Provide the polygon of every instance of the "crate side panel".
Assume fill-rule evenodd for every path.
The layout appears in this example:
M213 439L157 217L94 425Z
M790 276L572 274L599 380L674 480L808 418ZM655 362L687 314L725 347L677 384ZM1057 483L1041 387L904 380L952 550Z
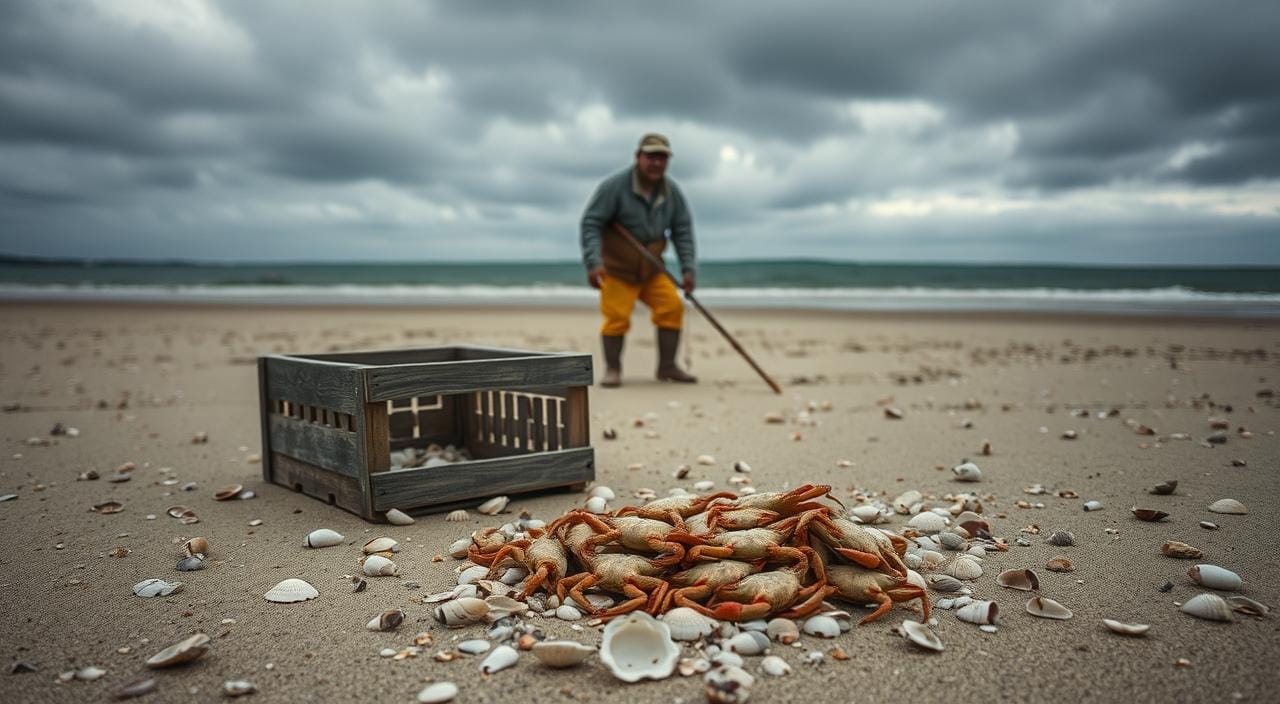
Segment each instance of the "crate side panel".
M318 354L296 355L303 359L337 362L366 366L449 362L461 359L459 349L455 347L436 347L432 348L420 348L385 350L356 351Z
M268 430L273 453L284 454L331 471L354 478L358 476L363 460L358 451L355 434L346 431L314 424L272 414L268 422Z
M266 390L270 399L282 399L357 415L363 410L358 400L359 382L358 370L349 366L268 356L266 360Z
M273 482L328 503L332 503L344 509L368 519L373 518L365 510L365 500L360 483L351 477L336 474L323 468L280 453L273 453L272 460L274 469Z
M389 367L374 367L363 369L370 400L382 401L401 397L460 393L497 388L514 390L550 386L585 386L591 383L591 359L589 355L465 361L428 365L404 365Z
M395 507L399 508L429 506L502 494L539 490L594 480L594 455L591 447L571 450L469 462L447 467L384 473L372 476L375 512Z

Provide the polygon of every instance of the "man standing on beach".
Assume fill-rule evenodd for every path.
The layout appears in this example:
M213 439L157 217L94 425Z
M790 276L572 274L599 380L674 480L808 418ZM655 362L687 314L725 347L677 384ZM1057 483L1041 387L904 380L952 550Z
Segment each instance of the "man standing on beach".
M615 229L616 224L626 229L651 252L661 258L668 236L674 245L681 265L683 290L690 294L695 288L696 264L691 212L681 190L665 174L672 151L667 137L651 133L643 136L636 151L634 165L604 180L589 200L581 221L581 247L589 284L600 291L600 307L604 320L601 331L606 370L600 384L605 387L621 386L621 354L637 297L649 307L652 321L657 329L658 363L656 377L661 381L696 383L696 378L677 367L676 358L683 321L683 304L675 285Z

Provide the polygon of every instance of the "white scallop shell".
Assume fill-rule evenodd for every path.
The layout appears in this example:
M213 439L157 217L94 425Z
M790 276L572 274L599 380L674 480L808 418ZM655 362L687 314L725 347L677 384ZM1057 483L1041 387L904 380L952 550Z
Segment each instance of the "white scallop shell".
M509 502L508 496L496 496L484 502L477 507L477 511L486 515L496 515L506 508Z
M1203 586L1213 589L1228 591L1235 591L1240 589L1243 585L1242 579L1234 572L1214 565L1206 564L1198 564L1189 569L1188 575L1195 581Z
M461 626L482 621L489 612L490 606L484 600L473 597L461 597L445 603L439 606L432 612L438 622L450 627Z
M1129 636L1143 636L1151 627L1146 624L1131 624L1109 619L1103 619L1104 625L1110 630L1118 634Z
M1208 507L1209 511L1222 514L1236 514L1241 515L1249 513L1247 507L1242 503L1234 499L1227 498L1216 501Z
M925 534L932 534L937 533L945 529L949 523L948 519L938 514L931 511L926 511L917 514L908 521L909 526Z
M458 694L458 687L453 682L443 681L430 684L418 692L417 697L417 701L421 704L441 704L453 700Z
M662 616L662 622L668 626L671 637L678 641L696 641L708 636L715 631L718 623L691 608L683 607L677 607L669 611Z
M263 597L269 601L276 603L291 603L314 599L320 594L312 585L303 580L295 578L291 578L282 581L266 592Z
M955 557L945 568L945 573L958 579L965 580L974 580L982 576L983 572L980 562L975 558L966 554Z
M775 655L770 655L763 658L760 663L762 671L771 676L776 677L784 676L792 673L793 669L787 662L780 657Z
M378 537L369 541L363 546L362 551L366 554L371 554L381 552L399 552L399 542L389 537Z
M938 637L927 625L915 621L907 620L900 623L899 630L903 637L916 646L929 650L940 652L944 650L944 645Z
M371 555L364 559L362 567L363 573L367 576L392 576L398 574L398 567L394 562L380 555Z
M1072 618L1073 614L1069 609L1058 602L1047 597L1035 596L1028 601L1025 608L1028 613L1034 616L1050 619L1065 620Z
M145 663L148 668L154 669L167 667L192 661L204 654L208 649L210 638L206 634L198 633L165 649L147 659Z
M840 635L841 631L839 623L836 619L825 615L818 615L809 618L803 624L802 629L804 633L824 638L834 638Z
M1215 594L1205 593L1191 598L1181 607L1181 611L1202 619L1229 622L1235 621L1231 606L1223 599Z
M166 596L181 591L183 584L182 582L172 583L156 578L151 578L135 584L133 588L133 593L137 596L145 598L149 598L159 596Z
M981 480L981 470L977 465L971 462L966 462L953 467L952 471L955 476L956 481L967 482L975 482Z
M394 525L401 526L410 525L415 523L415 519L401 511L393 508L385 512L385 517L388 522Z
M304 547L315 548L319 548L337 545L341 543L344 539L343 535L335 531L328 529L319 529L313 531L306 536L303 543Z
M480 666L481 672L485 674L491 674L513 666L518 659L518 652L510 646L502 645L494 649L482 662Z
M545 665L554 668L562 668L571 667L582 662L597 651L594 647L568 640L558 640L554 641L544 641L536 643L532 646L532 651L535 657Z
M957 619L971 623L982 625L995 623L999 609L994 601L975 601L956 610Z
M467 511L463 509L458 509L448 513L445 520L448 522L464 522L469 519L469 515Z
M604 632L600 653L601 660L615 677L626 682L635 682L645 678L659 680L671 676L680 654L679 647L673 642L667 625L642 612L634 612L610 621Z

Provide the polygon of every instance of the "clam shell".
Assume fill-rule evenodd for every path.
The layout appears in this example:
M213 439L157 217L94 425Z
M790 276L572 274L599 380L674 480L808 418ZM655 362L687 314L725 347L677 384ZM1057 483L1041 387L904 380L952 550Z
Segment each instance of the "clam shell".
M965 580L975 580L982 576L983 570L978 560L971 556L967 555L959 555L948 564L945 569L945 573L958 579Z
M147 598L159 596L167 596L182 590L183 584L179 582L175 583L167 582L161 579L153 578L145 580L134 585L133 592L136 596Z
M659 680L671 676L680 655L679 647L671 640L669 626L642 612L634 612L610 621L604 631L600 654L601 661L617 679L627 682L635 682L645 678Z
M835 638L842 632L839 624L837 620L829 616L823 615L818 615L806 619L802 627L804 633L824 638Z
M463 597L446 602L435 609L432 614L438 622L450 627L456 627L478 622L484 619L489 611L489 606L484 600L472 597Z
M482 639L471 639L462 641L457 644L457 650L467 654L475 655L489 651L492 647L489 641Z
M179 571L196 571L205 569L205 560L201 557L193 555L182 558L177 564L175 568Z
M948 519L938 514L931 511L926 511L917 514L908 521L908 525L922 533L929 534L937 533L945 529L949 523Z
M220 501L225 501L234 498L244 490L244 486L237 484L233 484L224 487L217 491L214 496L215 500Z
M1053 545L1061 547L1073 545L1074 543L1074 535L1068 531L1055 531L1048 537L1047 542Z
M306 536L304 540L303 546L311 548L319 548L338 545L344 540L344 536L341 534L329 529L319 529L313 531Z
M1140 520L1150 522L1157 522L1166 518L1169 514L1165 512L1153 509L1141 508L1134 506L1130 511Z
M492 674L512 666L518 661L518 652L510 646L502 645L496 648L481 662L480 669L483 674Z
M202 633L197 633L182 641L167 648L147 659L145 663L147 667L155 669L167 667L192 661L204 654L208 649L210 638Z
M1111 631L1118 634L1129 636L1144 636L1151 626L1145 624L1131 624L1109 619L1103 619L1104 625Z
M939 574L934 574L925 579L929 589L934 591L943 593L956 592L964 589L964 583L956 578L949 575Z
M760 665L762 671L771 676L776 677L784 676L792 673L793 669L787 662L780 657L775 655L768 655L762 659Z
M766 634L772 639L784 645L789 645L799 640L800 634L800 630L798 625L793 620L785 618L774 618L769 621L766 628Z
M1202 619L1226 622L1231 622L1235 620L1231 606L1223 599L1215 594L1205 593L1196 596L1184 603L1180 610L1186 613Z
M941 546L949 550L958 551L964 548L966 542L964 538L956 533L948 531L939 532L935 537Z
M1239 515L1248 514L1248 509L1244 504L1234 499L1227 498L1216 501L1209 506L1208 510L1212 512L1224 514L1235 514Z
M484 502L477 507L477 511L486 515L496 515L506 508L509 502L508 496L496 496Z
M386 552L399 552L399 542L389 537L378 537L369 541L363 546L362 551L366 554L370 554Z
M954 466L952 469L956 481L967 482L973 482L980 481L981 477L981 470L977 465L971 462L967 462Z
M444 681L429 684L417 693L417 701L421 704L441 704L453 700L457 695L459 691L457 686L453 682Z
M603 514L607 512L607 502L604 498L597 496L591 496L585 503L585 510L594 514Z
M367 625L367 629L371 631L392 631L397 629L403 622L406 616L403 610L396 609L386 611L372 619Z
M448 513L445 520L448 522L464 522L470 519L467 511L463 509L458 509Z
M903 637L913 644L924 649L939 652L944 651L944 645L938 637L927 625L907 619L900 624L899 631Z
M197 555L202 556L207 555L210 549L207 539L200 537L196 537L187 541L183 546L183 550L186 555L191 556Z
M1235 591L1240 589L1243 584L1241 578L1234 572L1214 565L1206 564L1194 565L1188 572L1191 579L1205 587L1226 591Z
M598 497L602 498L606 501L611 501L616 499L616 494L609 486L599 485L592 488L589 493L589 497Z
M385 512L385 517L388 522L394 525L401 526L410 525L415 523L415 519L401 511L393 508Z
M849 512L852 516L862 523L867 524L874 524L883 520L883 512L878 506L864 505L853 508Z
M1072 612L1060 603L1046 597L1036 596L1027 601L1026 608L1027 613L1037 617L1060 620L1068 620L1073 616Z
M998 605L992 601L974 601L956 610L957 619L967 622L982 625L995 623L998 612Z
M264 598L269 601L276 603L293 603L316 598L319 594L315 588L304 580L293 578L282 581L265 593Z
M594 647L568 640L541 641L533 645L532 652L536 658L546 666L554 668L565 668L574 666L579 664L596 652Z
M1168 541L1162 545L1161 549L1164 555L1174 558L1183 559L1197 559L1203 556L1202 552L1198 549L1188 544L1177 541Z
M751 631L744 631L722 642L721 648L740 655L752 656L761 654L768 650L770 642L768 637L762 633Z
M1037 576L1031 569L1011 569L1001 572L997 577L997 583L1001 586L1012 589L1024 591L1035 591L1039 589L1039 581Z
M662 616L662 622L666 624L673 639L679 641L697 641L710 635L716 630L717 622L690 608L684 607L673 608Z
M1177 480L1168 480L1152 487L1149 491L1149 493L1157 495L1168 495L1174 493L1178 484Z
M468 556L469 548L472 542L469 538L461 538L451 544L448 550L450 556L456 559L462 559Z
M380 555L369 555L363 561L362 566L362 570L365 575L373 577L380 576L395 576L398 572L398 567L394 562Z

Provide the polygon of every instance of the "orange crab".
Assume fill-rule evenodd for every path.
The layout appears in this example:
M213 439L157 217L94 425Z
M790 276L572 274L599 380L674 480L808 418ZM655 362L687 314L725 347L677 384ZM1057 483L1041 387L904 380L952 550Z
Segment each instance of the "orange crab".
M922 606L921 622L927 622L930 614L930 603L926 590L901 578L849 564L831 564L826 567L827 578L836 598L860 604L877 603L878 608L859 622L865 624L880 618L890 610L895 602L902 602L919 599Z
M691 495L668 497L657 499L639 507L631 506L622 508L615 512L614 517L633 515L651 519L667 521L681 531L686 530L683 519L706 510L707 506L726 499L733 499L737 496L731 492L720 492L700 497Z
M797 529L797 537L803 542L812 544L809 533L812 529L814 538L840 556L866 568L879 570L896 577L906 578L907 568L901 557L907 546L905 539L887 534L873 528L867 528L843 518L831 518L827 520L809 522Z
M577 523L587 524L596 535L584 542L582 549L588 553L594 553L597 547L616 541L626 548L659 554L654 563L665 568L678 563L685 557L685 547L681 543L670 540L669 535L677 530L674 526L664 521L636 516L609 517L596 515L584 510L576 510L559 518L551 524L556 528Z
M808 511L819 510L830 512L830 508L809 500L829 495L832 486L805 484L788 492L766 492L741 497L735 502L712 505L708 510L707 524L711 529L740 530L767 525L785 517Z
M765 560L746 562L726 559L699 563L690 568L671 575L669 579L673 587L669 592L665 601L656 611L660 613L670 609L672 605L692 607L692 602L704 600L720 587L740 580L750 575L759 573L765 565Z
M503 568L501 563L508 557L517 561L530 572L520 598L526 599L545 583L548 592L554 592L559 580L568 572L568 554L563 544L553 534L540 532L533 540L521 540L508 543L492 555L491 568L486 578L492 579Z
M706 607L691 601L684 604L711 618L733 621L751 620L773 615L789 618L803 617L819 608L825 598L835 592L837 588L826 585L826 578L819 561L812 562L819 579L814 583L805 587L803 581L810 568L809 556L814 555L811 548L801 547L802 559L791 566L754 574L717 588Z

